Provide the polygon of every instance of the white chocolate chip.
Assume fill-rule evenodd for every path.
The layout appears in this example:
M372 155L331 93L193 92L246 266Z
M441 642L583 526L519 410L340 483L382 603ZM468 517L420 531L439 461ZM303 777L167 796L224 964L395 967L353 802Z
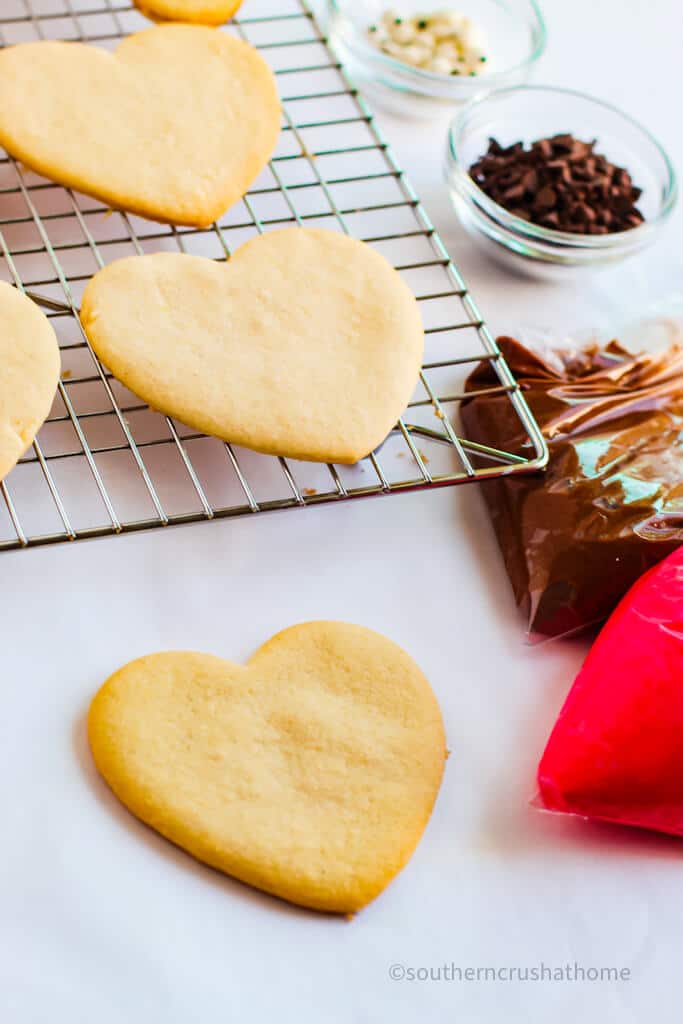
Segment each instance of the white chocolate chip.
M460 52L456 44L449 40L437 43L434 50L435 56L447 58L452 62L457 62Z
M432 22L430 20L430 30L434 37L438 41L452 38L453 28L448 21L439 19L439 20Z
M444 12L444 19L448 24L451 30L460 33L467 27L470 22L466 16L460 13L452 11Z
M451 60L445 57L435 56L437 57L432 58L427 67L430 71L447 75L452 74L453 66Z
M404 19L391 8L384 13L379 23L368 28L368 38L374 46L409 66L424 68L439 74L478 75L491 68L484 33L464 15L456 11L448 10L420 14Z
M464 50L476 50L481 52L486 49L486 41L482 32L479 28L471 23L462 31L460 36Z
M392 39L397 42L403 44L408 44L413 42L416 37L416 31L410 23L402 22L401 23L392 25L390 32Z
M429 62L431 58L431 50L416 43L416 44L402 48L402 59L413 66L419 66L426 62Z
M433 34L428 30L423 30L417 29L416 40L421 46L426 47L430 52L434 51L436 44L436 40Z

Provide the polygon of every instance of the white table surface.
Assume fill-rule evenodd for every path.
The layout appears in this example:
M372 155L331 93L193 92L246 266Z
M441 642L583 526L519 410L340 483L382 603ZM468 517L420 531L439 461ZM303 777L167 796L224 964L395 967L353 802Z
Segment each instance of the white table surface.
M494 1022L674 1022L681 1016L672 994L680 972L678 947L683 906L682 846L677 841L543 815L529 807L536 760L587 647L581 640L528 649L477 489L469 487L2 555L0 568L3 593L1 666L0 799L3 820L0 888L0 1018L8 1024L125 1024L217 1022ZM356 621L382 631L404 645L424 668L442 704L452 754L432 821L411 864L385 894L351 923L297 911L199 866L129 817L92 770L84 733L84 712L95 689L114 668L137 655L162 648L197 648L240 659L285 624L321 617ZM656 249L615 271L576 284L546 285L506 276L471 249L451 216L441 179L444 124L422 133L385 116L383 125L495 331L533 325L564 335L573 326L609 325L671 300L681 282L680 216ZM683 168L683 127L673 83L680 80L680 14L676 0L545 0L551 40L538 80L573 85L612 100L647 122ZM535 967L541 962L554 967L570 963L631 969L631 980L622 983L391 981L388 968L395 963L413 967Z

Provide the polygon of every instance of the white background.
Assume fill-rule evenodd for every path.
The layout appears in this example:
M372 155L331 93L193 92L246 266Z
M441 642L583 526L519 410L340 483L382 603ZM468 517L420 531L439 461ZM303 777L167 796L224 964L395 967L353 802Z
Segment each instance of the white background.
M473 1022L674 1022L681 1018L672 996L680 974L678 948L683 907L681 845L673 840L547 816L529 808L537 757L587 647L583 640L527 648L478 492L471 487L1 555L2 607L0 766L0 1016L7 1024L189 1022ZM452 753L433 819L410 866L376 903L350 922L300 912L204 869L138 824L115 801L92 771L82 721L90 696L109 673L128 659L159 648L197 648L241 660L276 629L318 616L356 621L385 632L408 649L428 674L441 703ZM674 299L681 280L680 214L657 248L624 267L576 284L547 285L509 277L471 250L450 213L441 178L445 122L423 131L385 117L383 125L495 331L535 326L563 335L573 328L617 323ZM551 43L536 80L574 86L611 100L646 122L682 167L680 8L675 0L545 0ZM541 961L554 966L570 962L631 968L632 981L622 984L391 982L389 965L534 966Z

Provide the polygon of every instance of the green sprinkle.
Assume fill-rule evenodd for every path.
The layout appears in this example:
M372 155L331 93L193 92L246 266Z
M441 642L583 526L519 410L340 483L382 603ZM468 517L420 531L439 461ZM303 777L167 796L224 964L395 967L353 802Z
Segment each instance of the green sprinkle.
M421 30L428 28L429 22L429 21L425 19L421 19L418 23L417 27Z
M451 75L457 76L461 73L459 69L454 69L451 71Z
M377 31L377 26L375 25L371 25L369 29L369 32L372 33L376 33Z
M476 77L476 73L477 74L475 70L473 70L469 72L470 77Z
M480 62L482 63L486 63L487 59L487 57L485 56L481 56L480 58Z
M398 17L394 19L394 24L399 25L401 25L403 21L403 19L399 17Z

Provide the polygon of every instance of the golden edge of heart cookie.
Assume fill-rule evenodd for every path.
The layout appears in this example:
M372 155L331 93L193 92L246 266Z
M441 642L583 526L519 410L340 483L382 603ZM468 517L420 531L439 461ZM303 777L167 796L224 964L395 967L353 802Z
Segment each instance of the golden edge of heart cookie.
M166 652L145 656L123 666L104 683L92 700L87 719L88 739L96 768L116 797L138 819L197 860L245 884L296 905L319 912L352 916L378 897L404 868L412 857L428 823L439 792L448 755L445 733L440 707L427 679L407 653L387 638L363 627L337 622L315 621L288 628L270 638L252 656L244 666L219 657L191 652ZM267 870L244 857L217 849L214 843L200 835L190 826L173 820L173 814L150 798L127 772L113 740L110 708L116 704L118 687L124 685L127 673L150 660L181 657L215 662L246 673L257 660L292 639L296 642L302 631L318 630L323 632L330 627L346 629L389 646L411 666L413 678L419 680L424 704L429 706L433 734L426 760L425 776L429 775L431 789L430 798L415 821L413 835L394 852L394 861L379 878L375 871L372 878L354 880L354 890L340 895L330 891L322 893L319 886L313 894L306 883L283 877L273 880L278 868Z
M242 5L243 0L225 0L220 4L213 3L210 7L208 1L205 9L191 11L183 10L183 0L134 0L135 5L145 17L159 25L170 21L211 26L219 26L230 20Z
M273 135L268 156L263 159L254 159L243 175L247 185L227 187L220 200L203 206L192 196L194 209L191 213L186 208L181 212L176 204L164 208L163 197L152 205L113 194L105 187L94 187L76 174L66 174L60 169L59 159L37 160L0 127L0 146L29 170L63 186L90 196L107 205L111 210L134 214L158 223L164 223L207 229L242 198L267 164L275 149L280 135L281 106L275 77L268 65L251 44L203 25L175 22L167 20L154 27L124 38L110 55L114 58L119 48L146 32L158 31L166 27L194 32L207 31L231 45L237 44L251 50L269 76L273 96ZM72 47L89 45L70 41L61 44ZM48 45L52 40L16 45Z
M42 406L29 421L4 424L0 423L0 482L6 477L33 443L38 432L49 415L60 378L61 364L58 340L51 323L34 302L16 288L5 282L0 282L0 304L5 294L17 310L22 307L24 316L33 321L31 359L35 367L36 361L42 363L45 387ZM32 385L36 385L38 375L34 371Z

